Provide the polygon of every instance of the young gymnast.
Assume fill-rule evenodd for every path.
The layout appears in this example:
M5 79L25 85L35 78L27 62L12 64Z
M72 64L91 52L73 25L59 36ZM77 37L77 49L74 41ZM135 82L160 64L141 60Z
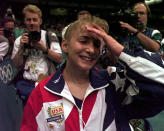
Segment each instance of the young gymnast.
M65 40L62 41L62 49L67 55L67 62L53 75L39 83L30 96L24 110L23 118L21 126L21 131L65 131L122 131L131 131L128 120L134 118L141 118L150 117L158 113L164 109L164 105L162 99L164 99L164 66L161 59L157 54L153 54L140 49L132 52L126 49L113 38L104 31L102 19L92 16L94 17L77 20L69 26L65 35ZM102 43L106 44L113 56L118 57L118 61L124 68L124 70L120 70L113 67L107 69L109 70L95 70L94 66L98 59L101 52Z

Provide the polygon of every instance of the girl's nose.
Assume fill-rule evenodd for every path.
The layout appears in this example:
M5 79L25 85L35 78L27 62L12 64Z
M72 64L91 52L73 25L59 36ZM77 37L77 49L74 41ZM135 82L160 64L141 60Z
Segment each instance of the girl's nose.
M89 45L88 43L87 50L89 53L95 53L95 47L93 43L91 41Z

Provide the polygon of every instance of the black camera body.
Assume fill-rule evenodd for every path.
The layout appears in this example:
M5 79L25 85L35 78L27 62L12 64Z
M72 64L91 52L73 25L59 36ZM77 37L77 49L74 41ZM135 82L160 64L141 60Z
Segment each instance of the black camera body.
M5 28L3 29L4 35L7 39L8 38L12 36L13 32L10 28Z
M35 31L31 31L33 32L29 32L28 37L29 37L29 41L34 43L38 43L36 42L40 41L41 37L41 32Z
M123 21L126 22L132 26L136 26L136 23L138 18L137 13L132 10L133 9L126 9L128 10L124 10L124 12L122 16Z
M33 43L38 43L36 42L40 41L41 37L41 32L36 31L32 31L28 33L29 40L30 44L32 42ZM29 57L30 49L33 49L33 47L29 44L24 44L24 51L23 55L27 57L28 55Z
M128 30L125 29L121 27L119 22L122 21L127 23L134 27L136 26L137 18L138 20L137 14L138 13L136 13L131 9L127 9L125 10L121 10L118 12L112 13L110 16L112 20L113 21L109 21L112 23L109 23L110 27L110 29L113 33L114 34L117 36L123 36L128 34L129 33Z

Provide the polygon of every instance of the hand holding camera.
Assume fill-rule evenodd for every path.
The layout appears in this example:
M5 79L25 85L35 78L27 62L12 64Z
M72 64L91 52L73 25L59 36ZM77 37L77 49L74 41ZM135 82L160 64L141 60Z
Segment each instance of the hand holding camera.
M132 26L129 24L122 21L120 21L120 26L123 28L128 30L129 32L134 33L138 30L136 29Z
M41 32L35 31L30 32L28 33L29 41L33 43L36 43L40 41L41 37Z
M28 34L29 40L31 46L41 50L43 51L47 50L47 47L46 46L41 39L41 32L35 31L33 31Z
M20 47L24 47L25 43L27 46L29 43L28 33L26 32L21 36L20 41Z
M24 47L24 55L29 55L29 49L36 48L41 50L44 51L48 48L46 46L41 39L41 33L36 31L31 31L33 32L28 32L30 33L26 32L24 33L21 38L21 46Z
M22 47L24 44L25 44L29 46L31 46L39 42L41 38L41 36L40 32L34 31L30 32L26 32L22 35L21 40Z

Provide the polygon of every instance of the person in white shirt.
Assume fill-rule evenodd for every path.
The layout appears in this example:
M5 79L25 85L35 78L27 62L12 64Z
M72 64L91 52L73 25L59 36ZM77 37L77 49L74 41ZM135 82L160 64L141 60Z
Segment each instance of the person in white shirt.
M46 31L42 30L41 30L40 26L42 23L42 13L40 9L37 6L33 5L27 5L23 10L24 18L24 22L26 26L27 31L21 36L16 39L14 45L13 51L12 53L12 57L14 64L18 69L23 66L24 69L23 74L23 78L17 82L16 87L20 92L21 95L25 96L25 103L29 96L35 86L35 83L38 79L40 75L49 75L50 61L52 61L56 63L61 63L62 61L62 55L61 48L55 33L51 33L52 37L56 38L48 45L46 34Z

